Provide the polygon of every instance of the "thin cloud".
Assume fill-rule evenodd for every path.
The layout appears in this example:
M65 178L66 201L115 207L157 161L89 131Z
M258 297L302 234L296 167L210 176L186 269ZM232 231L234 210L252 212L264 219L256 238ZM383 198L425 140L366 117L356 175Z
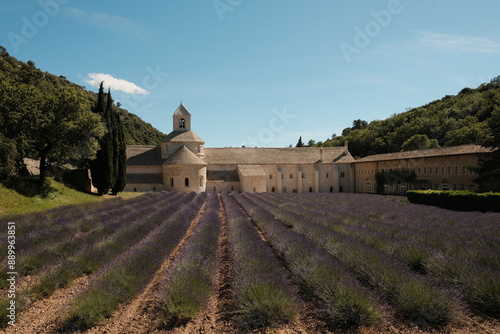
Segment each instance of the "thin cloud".
M417 41L417 44L422 47L438 51L463 52L490 54L500 53L500 42L485 37L458 35L437 33L433 32L417 32L420 36Z
M88 12L75 8L67 7L64 9L66 15L87 25L101 28L108 29L140 39L146 39L152 37L152 32L147 29L135 21L125 17L95 12Z
M111 75L103 73L89 73L84 81L94 87L99 87L101 82L104 82L104 87L109 87L113 90L117 91L121 91L128 94L139 94L146 95L150 93L150 92L144 89L133 83L123 79L116 78Z

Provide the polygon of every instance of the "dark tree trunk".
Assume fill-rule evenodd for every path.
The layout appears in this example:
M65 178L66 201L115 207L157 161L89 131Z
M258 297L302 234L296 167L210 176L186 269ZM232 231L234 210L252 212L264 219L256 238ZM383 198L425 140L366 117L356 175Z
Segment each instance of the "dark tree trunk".
M38 183L38 187L41 188L43 187L45 181L47 169L47 159L48 153L50 149L50 146L46 147L40 151L40 167L39 165L40 173Z

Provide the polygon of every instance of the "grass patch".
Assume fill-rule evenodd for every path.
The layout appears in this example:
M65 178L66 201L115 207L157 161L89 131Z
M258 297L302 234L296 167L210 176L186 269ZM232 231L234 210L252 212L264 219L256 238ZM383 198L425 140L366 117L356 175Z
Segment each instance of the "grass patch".
M99 202L111 198L115 198L115 196L99 196L95 194L81 192L66 186L50 177L46 179L46 183L41 189L37 187L38 177L26 177L11 181L0 181L0 216L15 214L20 214L51 209L63 205L70 205L91 202ZM118 197L129 198L144 194L142 193L130 193L127 192L118 194Z

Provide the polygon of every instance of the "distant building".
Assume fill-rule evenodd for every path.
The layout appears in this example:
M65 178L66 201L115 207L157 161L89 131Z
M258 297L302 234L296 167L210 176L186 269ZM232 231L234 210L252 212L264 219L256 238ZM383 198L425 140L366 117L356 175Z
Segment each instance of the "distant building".
M467 190L478 191L478 185L473 181L478 175L469 169L478 165L478 158L491 152L491 150L477 145L463 145L459 146L402 152L374 155L356 160L355 164L356 192L372 193L376 192L376 173L384 173L384 193L393 194L404 194L408 190L428 189L439 190ZM401 174L415 172L415 179L408 183L396 173L400 170Z
M347 143L342 147L260 148L205 148L203 140L191 130L191 115L181 102L173 115L173 131L167 135L159 146L127 146L127 184L124 191L166 191L203 192L207 191L270 192L376 192L376 182L375 175L379 172L394 170L411 170L416 172L416 179L410 183L391 180L384 186L387 193L404 193L408 189L477 189L473 181L476 176L468 170L467 166L475 166L479 155L489 152L487 149L474 145L376 155L356 160L349 153Z

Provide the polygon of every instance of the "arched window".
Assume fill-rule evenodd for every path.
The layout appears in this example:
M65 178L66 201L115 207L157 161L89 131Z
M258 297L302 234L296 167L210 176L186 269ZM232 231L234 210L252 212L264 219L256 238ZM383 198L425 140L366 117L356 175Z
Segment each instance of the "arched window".
M173 187L174 185L174 180L171 176L170 181L170 186Z
M153 191L156 192L156 187L153 187Z
M134 192L137 192L137 188L134 187Z
M189 187L189 178L186 177L185 180L185 187Z
M371 182L366 182L365 185L365 193L372 193L372 186Z
M179 128L184 129L186 124L186 123L185 119L180 119L179 122Z
M311 192L313 192L313 188L311 186L309 189L309 192L313 193Z
M269 176L269 179L273 179L273 177L271 173Z
M201 175L200 174L199 181L199 186L202 187L203 187L204 181L204 177Z
M333 187L330 187L330 193L334 192L333 191Z
M272 188L272 192L275 192L275 188L273 186Z

